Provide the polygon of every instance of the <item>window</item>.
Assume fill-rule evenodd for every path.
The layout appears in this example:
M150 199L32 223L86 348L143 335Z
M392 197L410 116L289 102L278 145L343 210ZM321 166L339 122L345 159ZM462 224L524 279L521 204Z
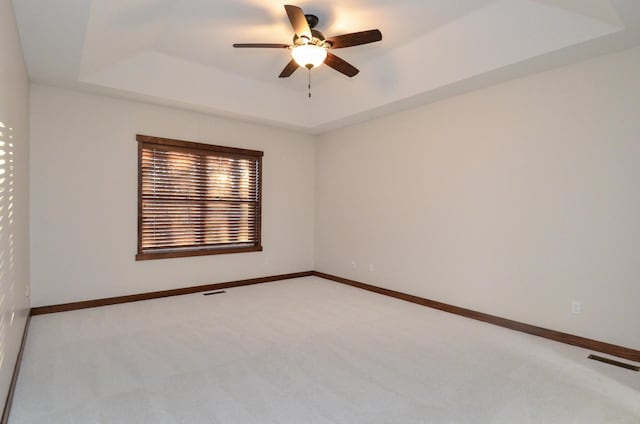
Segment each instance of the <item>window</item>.
M141 135L136 136L139 146L138 249L136 260L257 251L261 251L261 163L263 152L175 140Z

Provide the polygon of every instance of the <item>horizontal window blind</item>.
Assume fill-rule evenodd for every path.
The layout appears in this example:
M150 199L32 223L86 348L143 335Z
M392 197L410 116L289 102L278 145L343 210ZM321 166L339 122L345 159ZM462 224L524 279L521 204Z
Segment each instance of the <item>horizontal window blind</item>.
M261 249L260 240L261 200L260 196L261 152L144 136L139 136L139 226L138 259L147 259L158 257L190 256L196 254L210 254L257 250Z

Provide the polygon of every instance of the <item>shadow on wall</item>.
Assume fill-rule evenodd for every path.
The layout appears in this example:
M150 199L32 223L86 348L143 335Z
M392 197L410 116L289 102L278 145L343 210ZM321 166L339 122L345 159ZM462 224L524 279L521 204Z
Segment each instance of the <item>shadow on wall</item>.
M13 232L14 212L14 170L12 128L7 126L4 122L0 121L0 367L4 366L7 334L13 323L16 313L13 300L15 296L14 259L14 236Z

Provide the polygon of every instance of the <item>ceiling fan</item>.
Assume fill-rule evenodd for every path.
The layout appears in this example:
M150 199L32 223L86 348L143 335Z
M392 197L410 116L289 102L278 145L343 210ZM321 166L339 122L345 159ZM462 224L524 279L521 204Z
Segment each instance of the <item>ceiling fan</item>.
M304 67L310 70L324 63L330 67L347 76L352 77L359 73L358 69L327 50L348 47L371 43L382 40L382 33L377 29L351 33L327 38L315 28L319 21L317 16L310 14L305 15L300 7L286 4L284 7L295 33L292 44L278 44L258 43L232 44L237 48L283 48L290 49L292 58L279 75L280 79L291 76L299 67Z

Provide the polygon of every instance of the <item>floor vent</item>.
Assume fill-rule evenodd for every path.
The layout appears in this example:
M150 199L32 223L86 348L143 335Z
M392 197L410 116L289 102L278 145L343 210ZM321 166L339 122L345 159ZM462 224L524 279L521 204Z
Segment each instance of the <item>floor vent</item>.
M222 294L227 292L223 290L220 291L216 291L212 292L203 293L204 296L214 295L217 294Z
M631 370L636 372L640 371L640 367L630 364L621 362L607 358L591 354L587 358L591 359L612 365Z

